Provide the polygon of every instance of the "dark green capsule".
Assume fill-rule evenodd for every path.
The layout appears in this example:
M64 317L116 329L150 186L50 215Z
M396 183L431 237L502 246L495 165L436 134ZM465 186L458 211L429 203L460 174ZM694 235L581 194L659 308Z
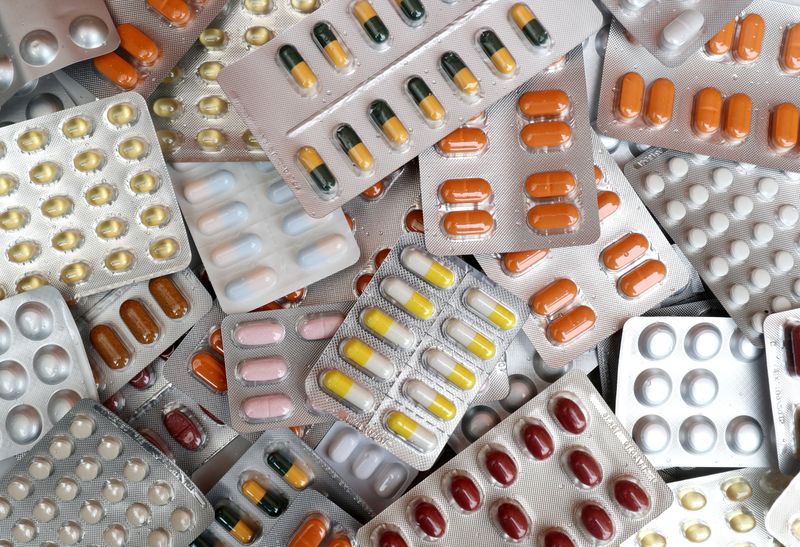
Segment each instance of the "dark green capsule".
M329 24L322 22L318 22L313 28L313 35L315 39L322 48L333 42L337 41L337 38Z
M395 114L389 105L384 100L377 100L370 104L369 110L369 114L372 119L379 127L383 127L386 122L395 117Z
M456 74L466 67L459 55L451 51L442 55L440 59L440 63L444 71L451 79L455 77Z
M402 15L408 23L414 26L418 25L422 23L426 15L425 8L419 0L396 0Z
M242 518L242 513L231 507L226 505L222 505L215 510L215 519L224 529L228 531L231 536L241 543L246 544L251 543L256 533L249 526Z
M330 170L314 148L310 147L302 147L298 153L298 159L300 163L320 190L325 193L330 193L334 191L336 187L336 179Z
M407 84L407 88L415 103L418 104L433 93L422 78L418 77L413 77Z
M189 547L224 547L224 543L215 537L210 531L206 530L201 535L196 538L190 543Z
M381 45L388 42L390 34L388 29L367 0L358 0L353 6L352 10L355 17L364 29L371 41L376 44Z
M482 49L490 58L497 52L501 50L505 47L496 34L490 30L486 30L480 33L478 41Z
M350 150L359 144L363 144L361 140L350 125L345 124L338 128L335 133L337 139L345 151L349 151Z
M287 70L291 71L295 66L305 61L299 53L296 48L290 45L284 45L279 49L278 54L281 61Z
M248 479L242 484L240 488L243 494L253 503L265 512L268 516L275 517L281 515L288 505L288 500L281 494L277 492L272 492L265 488L259 483L252 479Z
M546 45L550 39L548 32L526 4L522 3L513 5L510 11L511 17L514 22L529 42L536 47L541 47Z

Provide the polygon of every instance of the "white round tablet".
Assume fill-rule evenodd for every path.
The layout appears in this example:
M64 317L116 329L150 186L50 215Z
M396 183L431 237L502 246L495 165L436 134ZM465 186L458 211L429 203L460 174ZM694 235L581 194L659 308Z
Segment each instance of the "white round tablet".
M665 183L663 178L659 174L655 173L649 173L644 179L643 185L646 191L651 195L655 195L659 194L663 191L665 187Z
M766 318L766 314L763 312L757 312L751 316L751 328L758 333L763 333L763 323Z
M741 261L745 260L749 257L750 253L750 249L748 245L745 241L741 240L732 240L729 245L729 254L731 258L735 261Z
M729 270L728 262L725 258L718 256L714 256L709 259L707 263L707 269L710 274L715 277L723 277L728 274Z
M112 460L118 457L122 450L122 441L117 437L109 435L101 438L98 444L97 449L98 454L105 460Z
M691 228L687 233L687 243L691 246L696 249L701 249L706 246L708 240L706 235L704 231L700 229L696 228Z
M772 227L768 224L759 222L753 226L752 234L752 238L755 243L761 245L767 244L773 239L774 235L774 231Z
M791 309L792 305L789 299L783 296L776 296L771 300L770 307L771 311L775 313L785 311Z
M732 303L738 306L742 306L748 302L750 298L750 294L748 290L743 286L739 284L735 284L730 287L729 292L729 297Z
M775 268L777 270L784 273L791 271L794 265L794 260L792 254L783 250L781 250L774 253L772 261Z
M757 190L761 197L768 200L773 198L777 194L778 190L778 185L774 178L768 177L764 177L759 179L756 185Z
M712 183L715 188L722 190L726 189L731 186L734 178L733 173L730 169L724 167L720 167L713 170L711 178L712 178Z
M767 287L771 282L771 277L768 271L762 268L753 268L750 272L749 278L751 284L755 287L759 289L763 289Z
M52 462L48 459L40 456L35 456L31 461L28 468L28 472L35 480L42 480L48 478L52 472L53 466Z
M785 226L790 227L794 226L800 219L800 213L796 207L787 204L780 206L777 213L777 217L779 221Z
M728 218L725 214L718 212L713 212L708 216L707 223L710 229L716 234L720 234L726 231L729 227L730 223Z
M732 209L733 213L740 217L745 217L749 215L752 211L754 207L752 199L746 196L742 195L738 195L734 197L732 204Z
M709 198L709 192L705 187L698 184L693 184L688 189L688 198L694 205L699 207L704 205L708 202Z
M76 415L72 420L69 427L69 430L72 435L78 439L83 439L87 438L93 434L95 427L94 421L91 417L84 415Z
M688 172L689 167L688 162L684 159L680 157L673 157L668 161L667 165L670 175L677 178L681 178L686 176Z
M677 222L683 219L686 215L686 210L685 206L681 203L675 200L670 200L665 204L665 208L667 216L673 221Z

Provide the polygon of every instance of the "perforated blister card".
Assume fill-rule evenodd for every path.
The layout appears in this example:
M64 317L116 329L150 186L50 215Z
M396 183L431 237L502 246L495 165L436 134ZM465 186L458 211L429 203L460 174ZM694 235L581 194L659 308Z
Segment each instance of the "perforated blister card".
M164 370L166 359L159 357L143 369L112 395L103 401L103 405L126 422L137 413L139 408L154 398L172 384L165 377Z
M766 515L766 528L768 533L784 545L791 545L800 541L800 505L798 501L800 497L800 475L797 475L771 505Z
M54 75L45 75L27 84L4 103L0 108L0 124L5 125L21 122L76 106L76 102L70 96Z

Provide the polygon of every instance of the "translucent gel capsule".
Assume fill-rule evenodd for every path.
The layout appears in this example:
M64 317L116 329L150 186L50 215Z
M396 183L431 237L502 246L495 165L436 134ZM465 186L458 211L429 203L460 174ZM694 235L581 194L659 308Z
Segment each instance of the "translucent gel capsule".
M44 162L39 164L38 164L30 169L29 174L30 181L35 184L49 184L61 178L61 169L59 165L53 162Z
M102 168L105 163L105 157L102 151L98 150L88 150L76 155L73 159L73 164L76 170L84 173L88 173L96 171Z
M77 262L66 266L61 270L60 277L61 281L68 285L75 285L83 282L87 280L91 274L91 267L87 264L83 262Z
M168 97L162 97L155 100L151 106L153 114L160 118L174 120L181 116L184 110L183 103L176 98Z
M141 223L148 228L157 227L162 227L169 223L171 217L171 213L167 207L159 205L154 205L143 210L139 216Z
M54 196L42 202L40 209L43 215L49 218L59 218L71 214L74 209L74 203L68 196Z
M116 189L111 185L106 183L102 183L91 187L84 193L84 200L91 206L102 206L113 202L116 197Z
M177 151L184 142L184 137L182 133L171 129L163 129L157 131L157 138L162 152L169 153Z
M247 44L255 47L259 47L267 43L274 37L274 33L268 28L261 26L254 26L247 29L244 34L244 39Z
M127 250L117 250L119 251L114 251L107 255L104 260L104 264L107 269L112 272L121 272L128 271L133 266L135 259L134 254Z
M0 196L6 196L11 194L17 189L18 185L18 179L14 175L6 173L0 173Z
M80 247L84 240L83 236L80 231L72 229L59 232L54 235L51 240L51 244L53 248L59 251L66 252L71 251Z
M118 145L117 150L118 154L124 159L131 161L138 161L144 158L149 153L149 145L145 140L139 137L133 137L123 141Z
M30 261L37 257L41 251L38 243L34 241L21 241L9 247L6 252L6 255L9 261L16 263L25 263Z
M30 217L26 209L18 208L11 208L0 213L0 229L8 231L13 231L21 228L28 224Z
M75 116L65 121L62 125L62 133L66 138L73 139L78 139L83 138L92 134L94 127L93 123L89 118L82 116Z
M149 248L149 253L152 258L156 260L166 260L172 258L180 249L178 242L172 238L162 238L152 243Z
M703 543L711 537L711 530L708 525L700 521L691 520L682 523L681 530L685 538L692 543Z
M105 239L112 239L119 238L127 232L127 222L120 218L116 217L113 217L102 221L95 227L95 231L98 237Z
M202 45L208 49L219 49L225 46L227 39L225 31L214 27L209 27L202 31L199 37L199 40Z
M202 116L213 119L221 117L227 114L229 107L227 101L222 97L214 95L201 98L197 104L197 110Z
M17 292L26 292L48 285L48 281L42 276L38 274L30 274L19 279L15 286Z
M219 72L223 69L223 64L217 61L206 61L199 66L197 70L197 75L202 79L208 82L216 82Z
M17 145L22 152L30 153L38 151L44 148L49 143L49 135L45 130L39 129L31 129L20 134L17 138Z
M269 13L272 9L272 0L244 0L242 3L245 9L251 13L258 15L265 15Z
M107 120L114 126L121 127L132 125L138 120L138 110L132 103L119 103L112 106L107 110L106 115Z

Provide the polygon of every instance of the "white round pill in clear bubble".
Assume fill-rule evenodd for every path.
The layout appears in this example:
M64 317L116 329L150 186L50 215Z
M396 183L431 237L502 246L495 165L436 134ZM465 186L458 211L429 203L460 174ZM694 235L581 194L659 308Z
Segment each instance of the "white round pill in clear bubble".
M768 271L762 268L755 268L750 271L749 279L751 284L758 289L764 289L770 285L771 281L771 277Z
M48 459L37 455L36 457L32 458L28 468L29 475L37 480L42 480L48 478L52 472L53 466L52 462Z
M751 316L751 326L755 332L759 333L763 333L763 324L766 317L766 313L762 312L757 312Z
M677 222L683 219L686 215L686 210L685 206L681 203L675 200L671 200L666 203L665 208L666 213L670 220Z
M768 224L764 223L757 223L753 226L752 235L753 240L756 244L763 245L769 243L773 239L774 235L774 231L772 227Z
M118 457L122 450L122 443L120 439L114 436L103 436L97 446L97 453L105 460L113 460Z
M49 522L55 518L58 514L58 506L52 500L46 499L40 499L34 506L32 510L32 515L37 521L45 523Z
M55 492L56 496L62 501L71 501L79 494L80 489L76 482L70 478L66 477L62 477L56 485Z
M74 444L70 438L65 436L56 436L51 441L49 447L49 451L55 460L62 460L71 456L74 451Z
M99 474L101 470L101 465L95 458L85 457L80 459L75 469L75 474L80 480L85 482L94 480Z
M718 212L712 212L708 217L707 222L710 229L716 234L720 234L726 231L729 227L730 223L728 218L725 214Z
M747 259L750 254L750 250L749 246L745 241L741 240L734 240L730 242L728 249L730 257L736 261L742 261Z
M679 437L682 447L689 452L696 454L703 454L708 452L715 446L717 439L717 431L715 425L706 417L701 415L697 415L688 418L681 424L679 432Z
M58 538L60 543L67 545L73 545L79 542L82 536L82 528L78 523L71 521L63 523L58 532Z
M12 513L12 508L10 502L4 498L0 497L0 521L5 519Z
M758 180L756 187L757 191L761 197L768 200L773 198L777 194L778 190L778 185L774 178L769 177L765 177Z
M789 299L783 296L777 296L772 299L770 304L770 308L773 313L785 311L791 309L792 305Z
M735 418L731 421L726 429L726 441L730 448L736 452L743 454L753 454L762 446L764 437L762 429L757 421L751 417L747 416L740 416Z
M747 288L739 284L735 284L730 287L729 292L729 297L732 303L738 306L742 306L748 302L750 298L750 293Z
M667 167L670 175L677 178L681 178L685 176L688 172L689 167L688 162L684 159L680 157L675 157L668 160Z
M26 477L17 476L10 480L7 487L7 493L9 497L17 501L25 500L30 494L32 490L32 483Z
M663 451L669 443L671 438L670 430L669 426L664 419L659 416L651 415L641 417L634 425L633 430L633 438L637 445L646 453L657 453Z
M19 519L11 529L11 533L12 539L20 543L27 543L33 540L36 536L36 526L30 519Z
M723 277L727 275L729 271L729 266L728 262L724 257L714 256L709 259L707 263L707 269L709 273L713 276L718 278Z
M729 169L724 167L720 167L713 170L711 178L712 178L712 183L714 187L720 190L724 190L731 186L734 179L733 172Z
M193 524L193 514L191 510L185 507L177 507L172 513L170 517L170 526L178 532L186 532Z
M733 198L732 204L732 209L733 213L740 217L745 217L749 215L753 210L754 206L752 199L746 196L742 195L738 195Z
M147 541L147 547L170 547L172 544L172 540L171 535L167 531L162 528L159 528L152 531L148 534Z
M151 517L150 511L148 507L141 503L133 503L126 509L126 516L128 523L132 526L137 528L143 526L148 523Z
M76 415L72 420L69 427L70 432L76 439L83 439L87 438L93 434L95 429L95 423L93 419L85 415Z
M655 196L659 194L664 191L665 185L664 179L659 175L655 173L649 173L644 179L643 183L644 187L648 194Z
M172 500L173 494L171 486L167 483L163 481L158 481L153 483L148 490L147 495L148 500L152 505L159 506L167 505Z
M138 482L146 478L149 473L149 465L143 460L139 458L131 458L126 463L123 469L123 476L127 481Z
M103 507L98 501L92 500L86 500L81 506L79 513L81 520L88 524L96 524L104 518L105 514Z
M127 541L127 534L125 528L119 524L113 524L103 531L103 542L106 547L122 547L126 545Z
M703 186L698 184L693 184L688 189L688 198L694 205L699 207L704 205L708 202L709 198L709 193L707 189Z
M772 262L775 269L783 273L789 272L794 266L794 259L791 253L783 250L775 252L772 258Z
M695 249L701 249L707 245L708 239L704 231L700 229L696 228L691 228L687 233L686 239L688 244Z
M778 210L777 217L780 223L787 227L791 227L795 225L800 219L800 213L796 207L786 204L788 205L782 205Z
M101 492L104 499L113 504L121 501L125 498L127 491L125 484L121 481L117 479L109 479L104 485Z

